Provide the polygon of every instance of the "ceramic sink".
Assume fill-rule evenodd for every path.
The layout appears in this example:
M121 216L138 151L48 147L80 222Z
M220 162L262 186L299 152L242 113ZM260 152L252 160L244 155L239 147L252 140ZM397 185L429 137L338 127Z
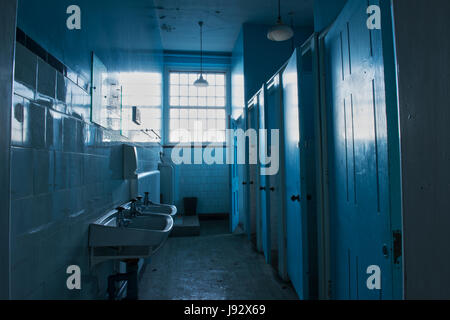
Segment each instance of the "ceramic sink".
M174 223L172 217L167 214L160 214L156 213L135 217L126 221L125 226L119 226L117 212L111 212L89 226L89 246L91 250L91 266L107 260L122 260L146 258L152 256L164 244L173 228Z
M173 217L177 214L177 209L176 207L172 205L158 204L152 204L145 206L143 205L139 207L140 212L144 215L155 214L164 214L169 215Z

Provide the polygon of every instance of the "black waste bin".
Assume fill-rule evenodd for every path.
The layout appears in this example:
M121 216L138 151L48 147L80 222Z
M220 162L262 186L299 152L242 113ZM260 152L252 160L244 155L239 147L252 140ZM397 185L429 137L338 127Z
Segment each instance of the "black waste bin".
M195 197L187 197L189 198L184 198L184 215L189 216L195 216L197 213L197 203L198 199Z

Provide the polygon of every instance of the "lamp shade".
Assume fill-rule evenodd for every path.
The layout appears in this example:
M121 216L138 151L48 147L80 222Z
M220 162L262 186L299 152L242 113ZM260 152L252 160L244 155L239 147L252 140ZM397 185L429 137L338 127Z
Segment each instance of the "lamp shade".
M268 32L267 36L269 40L274 41L280 42L282 41L286 41L290 39L294 36L294 32L290 26L283 24L281 20L279 20L276 25L271 28Z
M197 87L208 87L209 85L208 81L205 79L204 78L202 73L199 78L200 79L198 79L194 82L194 86Z

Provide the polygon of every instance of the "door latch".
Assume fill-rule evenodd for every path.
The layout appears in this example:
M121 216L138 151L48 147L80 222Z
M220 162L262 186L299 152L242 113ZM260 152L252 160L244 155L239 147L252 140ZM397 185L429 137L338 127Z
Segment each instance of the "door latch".
M393 231L393 260L394 264L400 264L400 260L399 260L402 255L402 235L400 230L397 230Z

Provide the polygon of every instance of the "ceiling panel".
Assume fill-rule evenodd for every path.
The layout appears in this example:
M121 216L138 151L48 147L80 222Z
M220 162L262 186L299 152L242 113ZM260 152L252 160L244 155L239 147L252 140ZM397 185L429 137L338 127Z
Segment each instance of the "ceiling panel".
M212 52L231 52L243 23L249 23L273 25L277 18L277 0L154 0L154 4L157 10L164 50L199 51L199 32L198 21L204 21L204 50ZM296 27L313 27L313 0L282 0L282 16L286 24L293 22Z

